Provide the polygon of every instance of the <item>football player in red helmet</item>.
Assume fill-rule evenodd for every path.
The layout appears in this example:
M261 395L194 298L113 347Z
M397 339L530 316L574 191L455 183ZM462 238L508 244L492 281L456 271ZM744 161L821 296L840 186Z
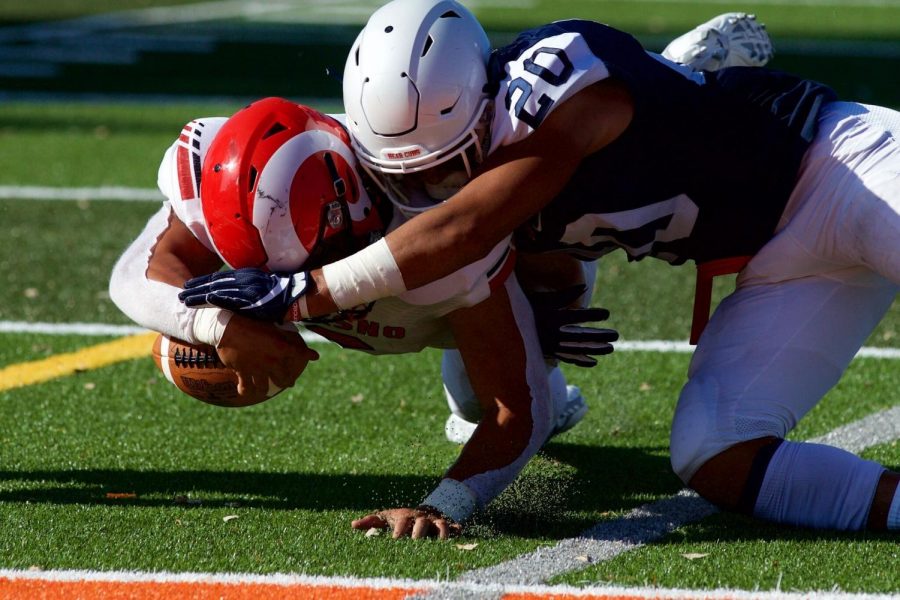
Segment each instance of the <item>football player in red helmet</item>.
M190 342L215 345L224 363L238 370L240 393L254 403L268 388L269 379L281 388L292 385L308 361L317 357L292 327L287 331L274 324L284 316L241 305L229 292L238 286L257 285L269 296L290 298L304 283L282 273L318 266L369 245L390 227L391 205L370 192L358 172L346 130L332 117L281 98L269 98L251 104L230 118L197 119L188 124L165 156L159 172L159 186L169 200L117 263L110 284L111 297L124 312L141 325ZM608 353L616 332L590 329L579 334L589 345L573 351L560 334L572 321L604 319L603 310L545 311L534 316L512 273L515 255L506 239L485 256L435 284L303 324L308 329L349 348L376 354L415 352L427 347L458 347L469 372L463 385L473 397L481 423L446 476L418 509L395 509L384 513L397 535L446 537L462 521L501 491L548 438L574 425L580 415L564 414L570 399L564 379L551 381L543 354L593 363L591 355ZM198 297L189 290L184 295L192 310L177 300L187 279L211 287ZM225 264L238 270L207 275ZM503 339L504 369L499 368L501 350L495 340ZM482 335L487 327L502 335L500 339ZM249 320L240 313L248 313L263 321ZM393 227L403 220L396 214Z

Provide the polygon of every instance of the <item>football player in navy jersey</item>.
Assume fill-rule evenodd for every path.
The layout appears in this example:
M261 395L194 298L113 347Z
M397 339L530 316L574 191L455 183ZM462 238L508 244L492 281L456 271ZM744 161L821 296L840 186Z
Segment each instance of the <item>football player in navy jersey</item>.
M674 264L695 261L703 284L714 273L739 272L736 290L719 305L700 338L675 413L671 436L671 465L685 482L717 505L781 523L829 529L900 529L900 474L828 445L785 441L786 435L834 384L894 300L900 274L900 113L841 100L824 84L761 68L726 68L716 72L689 70L643 49L630 35L598 23L579 20L560 21L522 33L512 44L491 52L483 29L465 8L453 0L395 0L375 12L352 47L343 78L348 127L358 157L395 203L419 214L372 247L310 273L301 308L306 315L327 313L426 284L484 255L499 240L515 230L519 249L534 251L565 250L583 257L597 257L620 247L634 261L651 255ZM696 323L703 325L704 297L697 298Z

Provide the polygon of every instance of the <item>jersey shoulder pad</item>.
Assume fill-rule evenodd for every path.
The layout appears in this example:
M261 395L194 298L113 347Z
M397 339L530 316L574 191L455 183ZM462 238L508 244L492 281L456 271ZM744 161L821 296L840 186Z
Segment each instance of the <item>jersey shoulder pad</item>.
M621 45L619 38L624 37L631 42L625 50L644 53L633 37L592 21L568 20L553 23L524 32L511 44L494 52L489 63L490 81L498 87L494 100L494 114L490 132L491 136L489 151L520 141L532 133L557 106L587 86L610 76L608 50Z
M207 233L199 195L202 165L211 143L228 118L212 117L193 120L184 126L178 138L166 151L158 171L157 183L161 192L168 200L175 214L209 250L215 251Z

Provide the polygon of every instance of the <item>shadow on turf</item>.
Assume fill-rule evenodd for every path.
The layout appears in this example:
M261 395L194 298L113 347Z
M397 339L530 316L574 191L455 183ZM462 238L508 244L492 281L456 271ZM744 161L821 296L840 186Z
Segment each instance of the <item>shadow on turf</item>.
M201 503L195 508L217 508L235 505L276 510L360 510L414 504L427 494L436 482L431 476L416 476L204 471L154 471L99 469L74 470L0 471L0 481L14 482L7 491L0 492L0 502L183 507L185 501L175 502L179 495ZM659 449L596 447L554 443L543 450L541 460L532 465L515 484L478 516L475 523L486 533L535 536L572 535L593 524L603 512L628 510L649 500L676 492L682 486L669 469L668 456ZM107 494L134 494L134 497L107 497Z
M542 450L542 461L534 461L516 482L484 510L476 514L467 530L469 536L488 537L499 534L516 536L557 538L574 536L613 514L626 512L638 506L675 493L684 487L671 470L666 448L628 448L601 446L586 446L553 442Z
M175 502L178 496L201 502L187 506L210 507L231 506L236 502L249 507L290 510L295 509L330 510L344 509L365 510L381 504L398 504L423 497L434 483L434 478L424 476L352 475L210 471L114 470L0 471L0 481L20 481L26 484L20 488L0 493L0 502L13 502L149 506L178 506L184 502ZM124 494L135 497L109 498L106 494Z

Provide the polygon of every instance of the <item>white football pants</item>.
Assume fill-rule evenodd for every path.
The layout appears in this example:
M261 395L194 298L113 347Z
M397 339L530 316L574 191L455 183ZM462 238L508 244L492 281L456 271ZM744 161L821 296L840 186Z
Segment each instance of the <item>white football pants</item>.
M837 102L827 105L819 116L819 131L804 159L799 179L775 235L738 276L737 289L720 304L701 337L689 369L689 380L679 398L671 434L672 466L685 483L709 459L734 444L766 436L784 437L839 379L849 363L890 306L900 285L900 112L853 103Z

